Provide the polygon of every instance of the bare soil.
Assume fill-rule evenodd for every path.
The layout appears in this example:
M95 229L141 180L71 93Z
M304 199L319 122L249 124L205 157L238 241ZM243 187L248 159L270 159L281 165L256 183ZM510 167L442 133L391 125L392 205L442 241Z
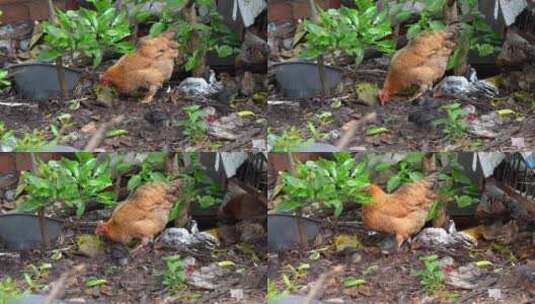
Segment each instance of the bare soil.
M40 130L48 139L52 139L53 135L50 130L50 125L57 124L58 118L62 113L70 113L72 125L64 130L64 139L61 143L79 149L83 149L97 128L102 124L121 114L126 114L125 119L113 128L126 130L126 134L119 136L106 138L98 149L108 151L125 151L129 150L144 151L152 151L165 149L174 150L231 151L240 150L245 151L260 150L251 144L254 139L264 140L266 127L265 106L246 99L232 106L228 103L211 100L200 101L185 98L172 90L168 93L162 88L151 104L142 104L134 97L128 97L120 96L110 108L97 104L93 95L89 93L82 96L79 108L75 109L71 108L72 103L68 101L61 103L56 100L41 102L18 99L14 90L0 95L0 100L4 101L26 103L32 106L11 107L3 106L0 112L0 122L4 123L6 127L13 130L19 137L35 129ZM207 119L208 125L224 116L241 111L252 111L256 116L244 117L245 126L234 130L237 140L226 140L209 135L203 140L199 142L191 142L183 132L183 128L177 124L186 117L181 108L194 104L199 105L203 108L208 106L216 109L215 115ZM178 81L170 84L172 88L178 86Z
M67 287L63 299L82 301L82 303L213 303L216 299L218 303L263 303L266 295L265 290L267 268L265 244L249 244L243 243L217 249L213 251L208 249L195 252L180 252L176 250L147 248L138 254L128 257L128 262L124 265L120 264L116 258L112 258L111 252L118 249L118 245L108 244L107 254L92 259L76 253L75 237L81 233L93 233L79 224L77 228L69 228L54 247L43 254L38 250L27 252L9 252L0 245L0 252L10 254L0 256L0 280L8 276L15 279L20 287L27 286L23 276L31 264L38 267L44 263L52 263L52 270L34 283L48 285L58 279L62 273L66 272L74 266L82 263L86 264L86 270L75 277L73 282ZM218 290L199 289L186 285L178 291L171 291L162 284L161 273L166 269L162 257L171 255L192 256L196 258L195 269L222 261L234 261L236 271L232 271L223 281L223 287ZM92 277L107 280L107 284L95 287L86 287L86 281ZM244 299L239 301L231 297L230 289L243 289ZM46 290L35 289L33 293L48 294ZM58 260L52 257L60 251L63 256Z
M366 104L359 100L353 86L361 82L376 84L380 88L384 79L387 67L384 60L371 59L358 66L345 66L344 91L324 99L319 97L300 101L290 100L282 96L273 79L268 104L269 129L273 133L279 135L292 126L300 130L305 139L312 139L316 142L334 144L344 132L344 126L352 120L357 120L372 112L377 112L378 120L362 125L346 149L357 151L365 150L384 151L504 151L535 150L535 135L532 131L535 127L535 105L523 102L516 102L512 92L500 92L500 96L493 100L462 101L463 105L471 104L477 109L477 117L499 109L511 109L523 117L519 120L512 118L505 118L503 123L491 131L499 132L499 136L495 138L479 138L466 132L465 138L456 142L450 142L441 127L434 127L429 124L418 125L408 120L410 113L418 116L427 115L429 121L443 118L439 114L441 106L455 102L455 98L432 98L429 93L414 102L406 102L407 98L396 97L384 106L377 104ZM367 130L372 126L385 127L389 132L376 135L366 135ZM513 146L511 138L524 138L524 147ZM333 119L322 121L316 116L325 112L330 112ZM311 122L321 135L314 137L308 126ZM333 107L340 100L341 106Z
M533 303L535 299L535 280L527 278L520 273L516 267L532 263L535 258L535 248L532 243L532 236L517 241L509 245L480 241L475 248L467 249L460 246L444 248L411 248L406 244L397 252L393 249L385 249L396 242L388 236L380 234L372 234L361 226L341 228L335 224L325 228L315 245L307 249L292 250L279 253L269 253L269 280L275 283L279 290L285 290L286 286L282 278L283 273L290 277L295 288L289 293L306 296L321 275L330 271L337 265L343 265L343 271L329 277L320 288L320 299L326 303L489 303ZM486 260L492 263L473 289L459 289L446 284L436 292L427 292L414 272L424 270L424 263L418 258L436 254L439 258L450 257L455 261L454 269L472 262ZM341 234L357 235L362 245L358 248L336 252L334 238ZM301 264L309 264L310 268L298 279L292 276L288 265L298 268ZM344 287L344 280L349 277L365 280L365 283L357 287ZM344 220L355 220L360 212L355 210L343 216ZM501 299L497 300L489 296L489 289L501 292ZM446 272L452 269L441 269ZM314 256L319 252L321 256Z

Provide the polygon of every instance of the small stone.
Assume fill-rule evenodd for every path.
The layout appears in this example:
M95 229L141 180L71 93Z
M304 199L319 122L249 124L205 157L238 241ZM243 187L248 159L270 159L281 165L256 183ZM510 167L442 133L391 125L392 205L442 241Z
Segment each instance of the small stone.
M489 298L491 298L497 301L498 299L499 301L502 297L501 293L501 289L493 288L495 289L488 289L488 294Z
M351 258L353 264L357 264L361 262L362 260L362 255L359 253L354 253Z
M15 200L16 196L16 190L10 189L11 190L6 190L4 193L4 197L6 201L11 202Z

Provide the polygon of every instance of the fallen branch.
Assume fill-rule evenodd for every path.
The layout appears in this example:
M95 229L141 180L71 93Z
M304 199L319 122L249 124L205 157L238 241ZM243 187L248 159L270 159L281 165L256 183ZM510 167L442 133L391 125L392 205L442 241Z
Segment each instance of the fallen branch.
M84 150L87 151L92 151L98 147L102 142L105 139L107 130L113 126L117 124L118 124L124 120L124 114L122 114L103 124L102 124L89 141L87 145L85 146Z
M335 274L339 273L343 271L343 266L341 265L337 265L330 271L326 273L321 274L312 287L302 304L309 304L313 302L316 298L320 296L325 286L324 285L325 281L331 276Z
M68 271L63 273L57 281L52 284L53 286L49 294L45 299L43 304L50 304L56 299L60 298L63 294L67 285L67 281L78 275L85 270L85 264L81 264L74 267Z
M348 128L339 141L336 146L339 151L344 150L348 146L355 135L358 128L364 124L374 120L377 118L377 114L374 110L374 112L368 114L361 119L359 120L353 120L349 122L349 124Z
M21 107L25 106L26 107L37 108L38 106L38 104L34 103L18 103L4 102L0 102L0 106L15 107Z

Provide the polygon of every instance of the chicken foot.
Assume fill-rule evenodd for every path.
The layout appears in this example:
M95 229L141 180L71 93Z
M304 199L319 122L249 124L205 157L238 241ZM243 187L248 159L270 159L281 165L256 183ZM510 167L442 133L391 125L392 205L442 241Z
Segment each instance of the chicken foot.
M153 99L157 92L160 88L160 86L156 85L150 85L148 89L147 95L141 100L141 103L147 104L152 102Z
M130 251L130 255L133 256L135 256L139 254L143 248L147 246L148 244L152 242L152 238L146 237L144 238L142 238L140 244L139 244L134 248Z
M415 94L414 96L409 99L408 98L408 102L412 102L416 100L422 96L424 94L431 88L431 85L421 85L418 90Z

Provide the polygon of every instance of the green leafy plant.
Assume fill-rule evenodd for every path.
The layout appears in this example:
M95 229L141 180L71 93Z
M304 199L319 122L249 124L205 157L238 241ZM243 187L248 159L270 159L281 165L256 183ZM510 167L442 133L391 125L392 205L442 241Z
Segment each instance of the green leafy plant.
M183 261L178 254L173 256L168 256L161 258L165 263L166 267L163 273L163 285L172 290L179 290L183 288L186 280L186 275L184 267L185 266Z
M300 266L295 267L292 265L286 265L287 270L282 275L282 280L285 285L285 289L284 293L290 293L294 292L302 287L302 285L298 283L307 277L308 273L310 269L310 264L302 263L298 265Z
M177 124L183 128L183 132L188 138L191 142L196 143L204 139L208 130L208 126L205 120L206 114L199 105L193 105L182 108L186 117Z
M1 147L4 152L10 152L12 151L19 152L42 151L55 145L61 141L63 135L62 132L69 124L68 119L63 119L59 121L60 129L55 125L51 125L50 129L54 137L52 140L48 140L44 131L36 129L24 134L21 138L16 136L12 130L7 128L1 121L0 124L0 143Z
M128 179L127 189L131 192L141 185L147 182L156 181L167 181L168 177L164 174L156 169L158 167L162 168L162 165L165 161L166 153L162 152L152 152L148 153L146 157L140 165L140 171L135 174L129 175L129 181Z
M24 279L30 291L31 290L40 290L46 287L46 285L40 283L40 281L47 278L52 268L52 264L48 263L42 263L38 266L33 264L29 264L26 268L26 270L23 274Z
M319 17L319 25L309 20L304 21L307 41L302 56L315 58L324 54L340 51L354 58L357 64L362 62L366 48L371 47L376 47L380 52L390 53L394 51L393 41L385 39L391 32L391 25L386 15L386 11L378 12L374 1L370 0L355 0L356 9L345 7L337 9L320 10Z
M105 279L101 279L97 277L91 277L86 280L85 285L86 287L90 288L98 286L106 285L109 282Z
M190 154L191 160L191 165L187 168L185 172L180 175L182 183L181 194L178 201L174 205L170 215L170 220L175 219L180 213L182 207L190 202L195 202L202 208L208 208L222 202L224 195L224 190L219 183L217 183L207 175L199 160L199 155L195 153Z
M432 294L444 288L444 274L440 268L439 257L435 255L431 255L429 256L423 256L419 258L424 264L424 269L416 272L415 274L420 280L421 285L423 286L428 293Z
M8 71L3 69L0 69L0 88L10 86L11 82L7 80L8 76Z
M407 38L412 39L422 32L442 29L447 25L441 20L434 18L442 13L442 9L445 3L445 0L422 0L420 1L416 1L423 5L422 11L418 13L419 17L417 22L407 25ZM401 3L390 5L389 10L395 11L396 19L399 21L409 18L412 12L401 8L407 1L403 1Z
M15 280L10 277L3 278L5 279L0 280L0 304L6 304L10 303L18 298L23 295L23 294L22 290L20 290L15 281Z
M459 47L456 48L451 56L448 64L448 68L452 68L458 66L466 55L470 49L477 51L480 56L486 56L494 53L498 51L500 42L497 34L491 28L488 23L484 21L482 13L478 9L478 4L477 0L459 0L458 2L462 12L459 17L461 21L460 24L461 29L458 43ZM419 20L407 26L407 36L410 40L415 37L420 33L425 31L440 30L447 25L440 19L442 16L442 10L447 0L420 0L419 3L423 4L423 9L419 14ZM401 9L403 3L398 3L389 6L389 14L394 15L397 20L404 20L410 16L412 12ZM405 2L416 2L412 0L406 0Z
M46 162L38 160L36 176L26 170L22 174L22 185L21 189L27 193L26 199L20 208L24 210L35 210L47 204L52 204L56 202L60 202L67 208L71 208L75 209L77 217L81 217L85 211L85 205L88 200L95 200L104 204L111 204L114 200L114 193L107 190L112 184L111 173L107 160L99 163L95 157L90 153L84 153L80 152L75 154L75 160L64 158L58 161L54 160Z
M438 127L443 127L446 135L451 142L455 143L465 138L466 134L467 125L466 120L463 114L462 107L460 103L454 103L443 106L447 113L447 118L438 119L432 122L433 126Z
M168 28L173 28L178 30L176 36L178 43L184 47L183 51L185 55L186 62L184 68L187 72L196 68L202 60L202 56L208 51L215 51L219 57L226 57L236 53L237 49L240 44L238 35L230 30L225 24L222 17L217 10L216 2L213 0L193 0L192 2L202 14L195 23L185 19L175 12L186 4L186 0L167 0L163 8L160 13L160 18L152 24L150 31L150 35L156 35ZM149 18L146 12L140 11L137 18ZM195 40L195 45L191 42Z
M440 155L445 155L447 162L447 166L439 175L440 186L438 190L439 194L439 199L434 203L428 215L428 219L435 218L438 208L450 202L454 202L460 208L466 208L478 202L480 195L480 191L477 185L468 177L464 173L463 167L458 162L458 153L441 153Z
M268 304L277 303L282 298L287 295L287 292L282 292L273 281L268 278L267 281L267 296Z
M305 140L300 130L292 126L282 132L279 136L270 134L269 138L271 142L272 146L272 152L288 152L293 150L298 147L308 144L312 142L312 140Z
M343 210L344 202L350 202L366 204L370 200L369 193L363 190L368 184L368 175L365 162L357 163L349 153L342 152L334 154L334 160L321 159L317 161L308 161L305 163L297 163L295 170L296 176L286 172L281 174L285 196L283 202L278 205L276 209L291 210L302 207L309 204L318 203L325 207L334 209L335 216L339 216Z
M396 172L389 176L386 186L386 191L390 193L397 189L402 184L419 180L423 178L422 160L425 154L424 152L409 152L404 158L397 162L393 163L379 162L375 167L375 171L381 172L386 170L390 168L394 168Z
M85 56L92 58L93 66L98 66L102 60L103 55L106 50L110 50L121 53L125 53L133 49L133 43L123 40L130 35L130 27L124 11L117 12L111 0L88 0L94 7L94 9L81 8L76 11L71 10L64 12L58 10L57 15L58 23L55 25L49 22L43 22L45 48L39 55L40 60L51 61L67 53L79 52Z

